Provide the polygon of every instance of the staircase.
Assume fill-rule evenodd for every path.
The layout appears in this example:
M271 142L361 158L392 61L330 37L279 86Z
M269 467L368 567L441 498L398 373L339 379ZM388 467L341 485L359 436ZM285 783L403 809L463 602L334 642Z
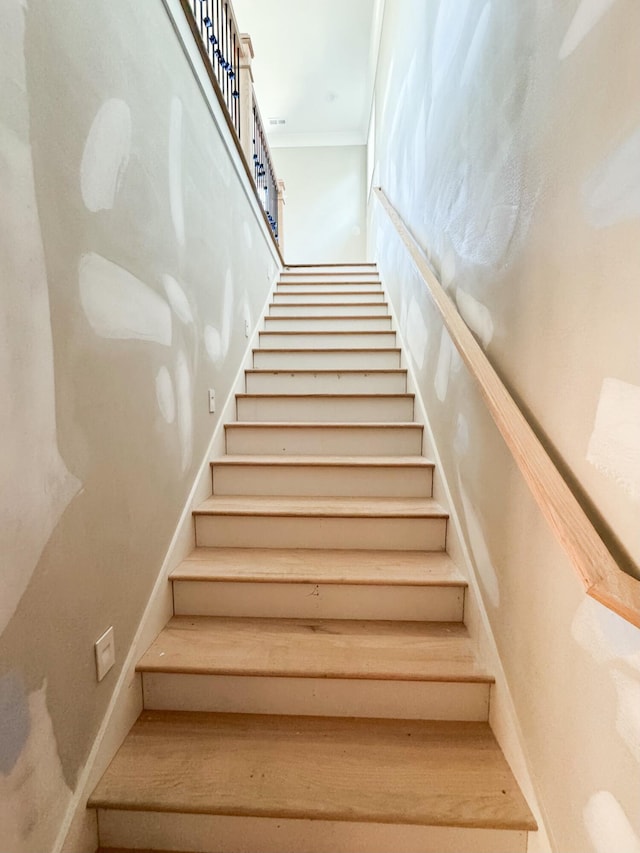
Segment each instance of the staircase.
M536 825L487 723L492 678L478 664L463 622L465 583L446 554L447 513L431 498L433 465L422 456L422 426L414 421L414 406L381 283L373 266L295 267L283 271L246 378L246 391L237 396L237 421L226 425L226 456L212 462L213 495L194 512L197 548L173 573L174 616L140 661L145 708L88 803L97 810L102 847L213 853L516 853L527 850L527 833Z

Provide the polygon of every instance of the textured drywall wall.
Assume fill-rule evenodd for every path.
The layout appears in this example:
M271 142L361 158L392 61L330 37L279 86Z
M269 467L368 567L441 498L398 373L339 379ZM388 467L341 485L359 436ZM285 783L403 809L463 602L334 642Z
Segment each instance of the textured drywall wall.
M366 252L366 146L337 146L333 147L274 148L272 152L278 177L286 182L286 201L284 215L285 261L290 264L307 263L335 263L364 262Z
M15 853L49 851L75 786L217 420L208 411L208 388L213 387L222 406L246 350L245 320L254 325L276 271L274 255L160 1L134 5L120 0L96 8L76 0L54 5L42 0L6 0L0 6L0 324L0 589L0 848ZM110 624L115 628L117 666L97 685L92 644Z
M640 351L637 344L640 315L640 103L638 99L640 6L632 0L573 0L564 3L388 0L376 90L375 183L382 186L427 253L464 318L498 370L623 548L640 564ZM640 632L585 596L564 554L551 536L383 211L370 203L370 245L380 264L418 379L518 717L531 772L555 848L563 853L640 850Z

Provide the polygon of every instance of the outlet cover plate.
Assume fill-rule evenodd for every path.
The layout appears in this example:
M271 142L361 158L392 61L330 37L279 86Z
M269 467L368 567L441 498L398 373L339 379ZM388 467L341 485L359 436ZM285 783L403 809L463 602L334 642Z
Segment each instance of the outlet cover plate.
M98 681L102 680L113 666L115 662L115 649L114 630L112 625L95 643L96 672Z

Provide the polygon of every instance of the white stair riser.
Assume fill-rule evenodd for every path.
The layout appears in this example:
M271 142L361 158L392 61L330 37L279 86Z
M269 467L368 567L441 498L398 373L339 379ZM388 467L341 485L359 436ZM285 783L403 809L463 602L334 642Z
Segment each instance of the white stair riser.
M382 286L379 281L363 282L353 282L349 284L339 284L328 282L302 282L289 281L278 283L276 292L281 294L290 293L299 293L314 292L318 294L327 293L334 293L342 291L350 293L354 291L365 293L370 291L374 291L382 293Z
M341 396L314 398L314 397L295 396L291 397L237 397L237 417L239 421L282 422L408 422L413 421L414 401L412 396L400 397L373 396L364 398Z
M275 352L255 350L253 357L253 364L255 369L278 370L315 370L339 369L352 370L385 369L396 369L400 367L401 361L400 352L396 350L334 351L321 351Z
M333 349L384 347L396 347L396 334L392 331L377 333L357 332L353 331L343 334L327 332L311 335L304 332L289 333L267 332L259 332L260 347L283 349L289 348L320 349L324 348Z
M391 316L371 317L277 317L266 316L264 329L266 332L285 331L303 332L308 331L345 331L349 332L376 331L385 331L391 329Z
M389 318L389 309L385 303L364 304L327 304L323 305L315 304L274 304L269 307L269 318L284 317L302 317L306 318L319 317L347 317L354 318L366 316L376 316Z
M471 828L408 825L243 816L167 813L98 809L98 818L101 845L105 847L165 851L180 853L393 853L515 853L527 853L527 833L513 830L494 830Z
M192 581L174 580L173 587L175 615L281 618L306 618L457 622L463 619L464 589L458 586L402 586L379 584L300 583L245 581Z
M224 675L211 675L164 673L143 673L143 701L145 709L209 712L362 717L374 718L484 721L488 720L490 684L477 682L416 681Z
M303 305L323 305L339 303L348 304L376 303L385 304L384 294L381 290L363 291L353 291L316 293L312 291L306 292L283 292L277 289L273 297L273 304L286 303L293 303Z
M355 518L310 516L208 515L195 515L196 546L267 548L285 548L413 550L440 551L445 547L447 521L443 518L389 518L373 517Z
M364 271L360 272L355 272L334 274L314 273L294 273L282 272L279 281L282 283L287 283L294 282L298 284L311 283L315 283L335 285L341 286L355 282L378 283L380 280L378 275L369 271Z
M226 427L226 453L234 455L279 455L283 454L306 455L345 455L366 456L381 455L400 456L421 454L422 440L422 429L407 426L370 428L351 427L346 429L334 428L329 425L322 427L265 427L256 426L239 428L232 425Z
M407 385L407 371L385 372L368 372L364 371L356 373L335 371L330 373L290 372L276 372L259 374L251 372L246 372L246 392L253 394L304 393L349 394L383 394L406 393Z
M213 495L242 495L368 497L430 497L432 493L432 469L423 467L366 467L298 465L292 466L257 465L213 465Z
M303 274L322 275L333 276L345 273L369 273L373 275L377 275L377 265L374 263L357 263L355 264L340 264L334 265L320 264L316 264L301 266L287 266L282 270L282 274L290 275Z

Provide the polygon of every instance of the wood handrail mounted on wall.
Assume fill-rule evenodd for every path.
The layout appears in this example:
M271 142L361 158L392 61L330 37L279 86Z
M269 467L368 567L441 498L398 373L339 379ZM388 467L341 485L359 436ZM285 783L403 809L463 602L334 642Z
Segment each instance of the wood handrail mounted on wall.
M613 557L566 481L548 454L444 289L404 222L381 188L375 188L376 195L412 258L429 291L430 295L453 342L474 379L494 421L547 522L566 553L588 594L632 624L640 628L640 581L623 571Z

